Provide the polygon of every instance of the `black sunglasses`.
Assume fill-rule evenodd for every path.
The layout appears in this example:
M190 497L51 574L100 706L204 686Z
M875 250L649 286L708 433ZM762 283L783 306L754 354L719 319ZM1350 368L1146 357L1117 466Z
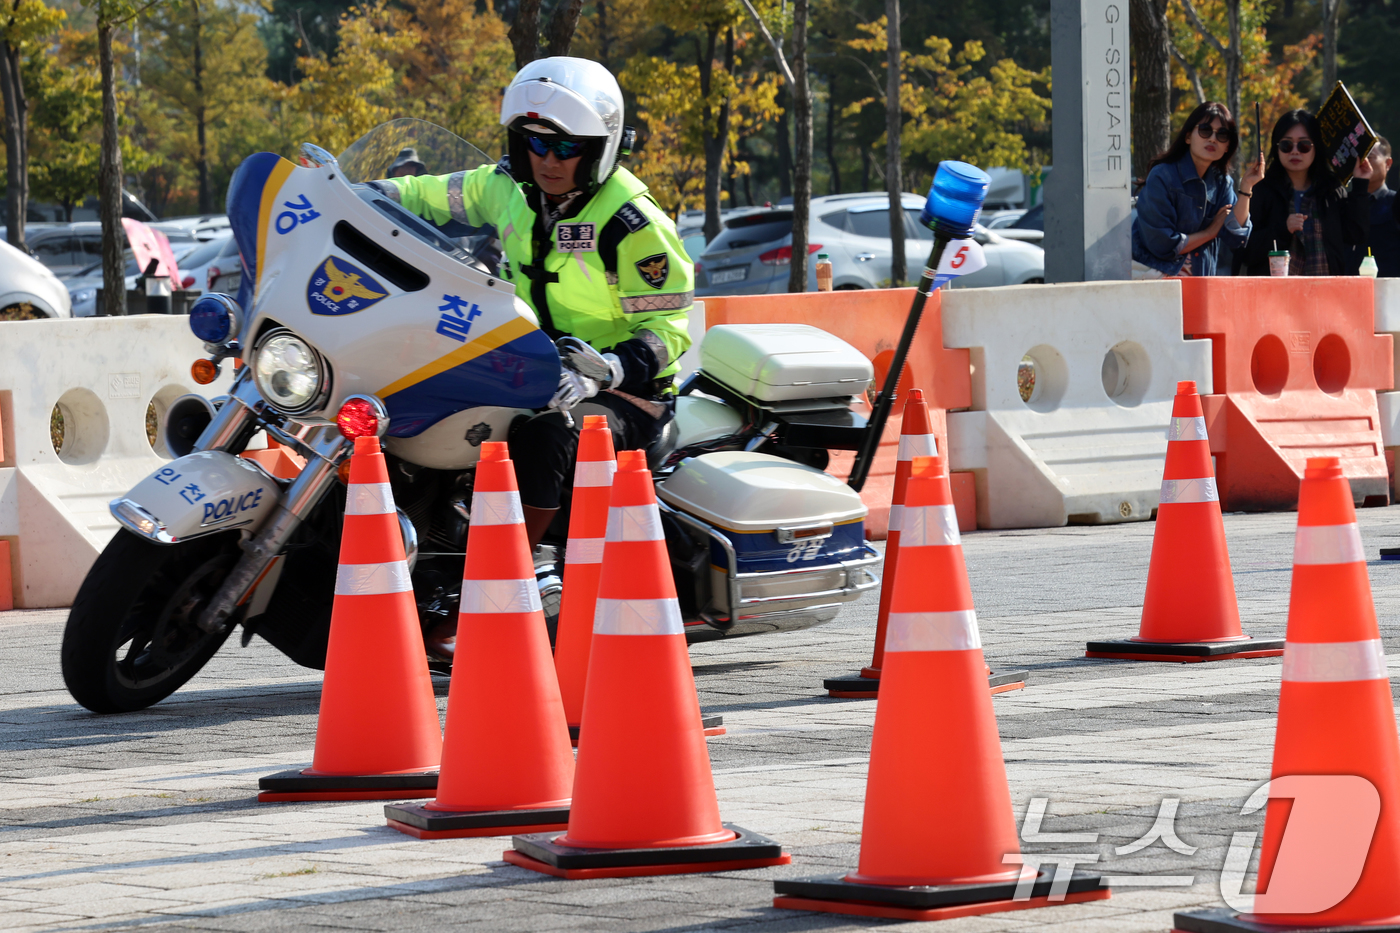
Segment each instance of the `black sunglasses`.
M537 156L544 157L548 152L552 152L561 160L571 159L580 155L585 145L580 141L566 138L548 138L532 134L525 137L531 151Z
M1305 154L1311 152L1315 144L1309 139L1303 138L1296 141L1296 145L1298 153ZM1293 153L1295 144L1293 140L1285 138L1278 142L1278 150L1283 153Z
M1213 135L1215 139L1221 142L1229 142L1233 135L1232 131L1228 128L1223 126L1213 132L1211 126L1205 123L1197 124L1196 130L1200 137L1204 139L1210 139Z

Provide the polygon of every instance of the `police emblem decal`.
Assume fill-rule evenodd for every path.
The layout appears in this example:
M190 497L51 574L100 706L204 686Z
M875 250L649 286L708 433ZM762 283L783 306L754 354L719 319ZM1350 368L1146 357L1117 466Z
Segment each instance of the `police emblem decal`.
M358 267L339 257L328 257L313 273L307 285L307 300L311 313L321 315L345 315L364 310L387 297L387 291L372 277Z
M650 256L638 261L634 264L645 283L657 290L663 288L669 274L669 256L665 253L661 253Z

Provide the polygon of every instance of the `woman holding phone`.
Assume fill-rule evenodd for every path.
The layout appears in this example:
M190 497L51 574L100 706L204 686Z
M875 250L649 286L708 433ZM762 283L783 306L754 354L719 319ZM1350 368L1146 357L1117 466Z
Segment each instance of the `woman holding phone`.
M1250 213L1255 232L1240 255L1245 275L1269 276L1269 251L1287 251L1289 276L1348 275L1352 247L1366 244L1369 234L1369 211L1368 184L1373 170L1367 159L1358 159L1350 188L1340 186L1320 155L1320 126L1315 116L1303 109L1286 112L1273 127L1267 172L1251 198Z
M1170 147L1152 162L1147 178L1138 198L1132 232L1132 258L1150 270L1146 275L1217 275L1222 243L1236 249L1252 239L1248 201L1253 187L1264 175L1262 156L1243 176L1238 197L1228 170L1238 147L1238 130L1229 109L1218 102L1206 102L1197 107L1188 117Z

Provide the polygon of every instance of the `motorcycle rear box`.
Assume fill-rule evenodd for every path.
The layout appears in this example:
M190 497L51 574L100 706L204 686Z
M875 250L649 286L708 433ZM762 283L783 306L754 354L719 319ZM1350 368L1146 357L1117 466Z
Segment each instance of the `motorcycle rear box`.
M707 331L700 349L701 371L738 393L761 402L772 402L854 395L864 391L873 376L872 364L861 352L836 336L806 324L734 324L714 326Z

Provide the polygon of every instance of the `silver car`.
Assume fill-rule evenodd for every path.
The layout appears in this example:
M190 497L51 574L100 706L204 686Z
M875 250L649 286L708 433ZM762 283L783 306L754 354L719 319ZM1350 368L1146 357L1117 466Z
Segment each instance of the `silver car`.
M0 240L0 320L14 320L30 318L66 318L71 316L71 304L68 292L52 271L35 258Z
M792 207L782 206L733 217L696 263L696 297L787 292L791 255ZM820 197L812 200L809 242L809 253L827 253L833 265L833 287L837 289L864 289L890 286L891 245L887 196L880 192ZM984 248L988 267L954 281L955 287L973 287L1044 282L1044 252L1035 245L1010 241L978 225L973 236ZM907 262L912 279L932 248L932 232L917 222L925 198L907 193L903 199ZM808 290L816 290L815 262L809 262Z

